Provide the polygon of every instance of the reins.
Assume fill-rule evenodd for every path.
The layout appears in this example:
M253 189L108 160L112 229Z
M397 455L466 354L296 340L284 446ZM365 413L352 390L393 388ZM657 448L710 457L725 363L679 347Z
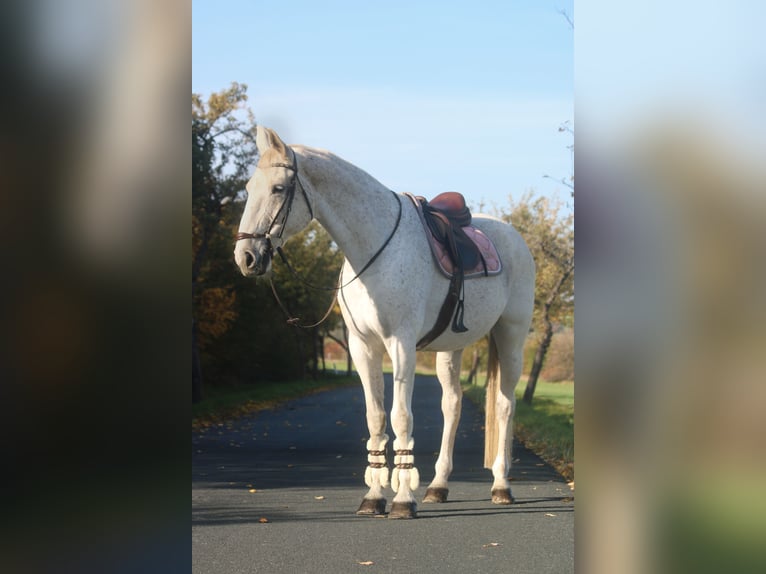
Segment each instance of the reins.
M336 303L338 292L352 283L370 268L390 243L399 227L402 215L402 202L398 194L389 190L396 199L398 206L398 212L395 224L391 232L385 241L356 275L346 283L342 285L342 268L340 272L337 286L331 287L317 286L304 279L290 263L281 246L275 248L281 259L293 276L310 289L321 291L334 291L334 296L327 310L318 322L308 325L300 324L300 318L293 316L281 299L278 294L272 277L269 278L270 287L276 301L287 317L287 324L305 329L312 329L323 323L329 316ZM300 185L302 193L312 219L314 219L313 209L305 189L299 178L297 162L297 154L293 151L293 164L277 163L272 163L271 167L283 167L294 171L295 179L287 190L287 196L272 220L266 233L254 233L238 232L235 236L235 242L244 239L266 239L268 243L268 251L273 253L273 247L271 243L271 231L284 210L280 228L277 238L281 239L292 207L296 185Z
M294 268L290 263L281 247L277 246L276 250L282 260L294 277L309 288L314 290L323 291L333 291L334 295L327 310L321 319L315 323L310 325L306 325L300 324L300 318L293 316L281 300L277 292L272 278L270 278L271 289L276 301L288 318L286 323L300 328L309 329L317 327L325 321L329 316L336 303L338 292L352 283L356 280L368 269L369 269L389 244L398 229L401 220L402 212L402 206L401 199L395 192L391 191L398 203L398 215L393 229L383 244L357 274L345 284L341 284L342 280L342 268L338 280L338 285L334 287L317 286L304 279Z

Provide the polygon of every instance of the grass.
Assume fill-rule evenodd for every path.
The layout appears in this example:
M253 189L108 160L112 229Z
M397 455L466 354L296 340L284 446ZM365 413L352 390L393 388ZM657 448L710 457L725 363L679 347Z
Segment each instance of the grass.
M278 382L261 382L257 384L232 387L206 387L204 400L192 405L192 429L203 427L256 411L274 407L281 402L329 389L358 383L358 377L353 377L329 375L317 380L305 380Z
M568 480L574 480L574 382L551 383L539 380L531 406L521 400L525 386L523 379L516 389L517 402L514 420L514 433L525 445L551 465ZM478 385L464 385L464 392L468 398L483 407L486 388Z

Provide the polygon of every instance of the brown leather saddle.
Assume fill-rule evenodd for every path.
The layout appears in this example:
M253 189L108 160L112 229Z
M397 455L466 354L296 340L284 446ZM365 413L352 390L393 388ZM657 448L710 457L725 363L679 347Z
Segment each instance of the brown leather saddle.
M462 194L455 192L445 192L428 201L424 197L415 196L421 206L425 221L437 241L444 246L452 261L456 270L460 270L464 273L477 267L482 262L486 275L486 264L478 247L466 234L463 228L470 226L473 218Z
M479 248L466 234L463 228L470 226L472 219L471 213L462 194L455 192L445 192L428 201L424 197L406 194L418 208L422 219L437 241L443 245L453 264L453 271L448 292L434 327L417 343L417 349L423 349L440 335L452 321L452 332L465 332L469 329L464 324L464 281L466 271L474 269L482 263L484 275L488 275L486 262Z

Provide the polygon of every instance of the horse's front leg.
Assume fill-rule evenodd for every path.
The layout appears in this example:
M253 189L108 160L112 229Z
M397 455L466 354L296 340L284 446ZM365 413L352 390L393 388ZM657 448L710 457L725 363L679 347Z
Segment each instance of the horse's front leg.
M389 437L385 432L386 420L384 405L384 386L382 372L383 347L368 345L353 334L349 334L349 350L361 379L365 398L367 423L370 437L367 443L368 457L368 465L365 472L365 482L369 489L356 513L362 515L380 515L385 513L386 501L382 490L389 484L389 471L386 460L386 447Z
M394 446L394 467L391 477L391 485L396 494L394 498L389 518L417 518L417 506L413 491L419 487L419 473L414 464L414 440L412 436L413 420L411 405L415 371L416 357L415 344L409 345L397 340L390 345L389 351L393 364L393 404L391 414L391 425L395 435Z

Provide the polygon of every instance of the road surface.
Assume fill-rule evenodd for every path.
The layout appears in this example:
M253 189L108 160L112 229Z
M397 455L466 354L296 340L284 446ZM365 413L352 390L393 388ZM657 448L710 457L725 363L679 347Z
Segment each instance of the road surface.
M466 398L458 431L448 503L419 505L416 521L356 516L355 512L366 490L364 479L367 433L361 387L355 386L318 393L192 435L192 532L193 572L200 574L398 572L561 574L574 571L574 493L554 470L518 443L514 444L511 484L516 503L508 508L490 503L491 473L483 468L483 414ZM418 376L413 397L415 459L421 475L419 501L432 477L441 434L440 387L435 377ZM391 393L389 376L386 396L390 410ZM394 495L388 492L388 509Z

